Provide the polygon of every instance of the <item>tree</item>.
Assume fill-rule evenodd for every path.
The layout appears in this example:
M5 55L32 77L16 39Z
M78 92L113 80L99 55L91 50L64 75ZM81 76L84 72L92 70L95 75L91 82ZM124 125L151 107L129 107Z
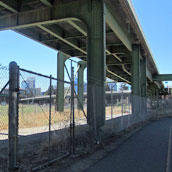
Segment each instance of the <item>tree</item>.
M128 83L121 83L120 88L118 89L123 90L129 90L129 88L127 84Z
M56 90L52 84L51 88L51 92L52 96L54 94L56 94ZM48 89L45 93L45 95L50 95L50 85Z

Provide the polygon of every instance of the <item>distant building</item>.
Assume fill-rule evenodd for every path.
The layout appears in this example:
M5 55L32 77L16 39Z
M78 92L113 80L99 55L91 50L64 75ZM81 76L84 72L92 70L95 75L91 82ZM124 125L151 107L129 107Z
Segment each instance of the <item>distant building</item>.
M37 96L41 96L41 88L35 88L35 90L34 95Z
M35 77L28 77L26 81L27 85L27 87L31 88L35 88L35 84L36 82Z
M36 81L35 77L29 77L25 80L27 81L22 81L21 84L21 89L23 92L24 93L23 89L24 91L25 89L25 94L28 96L40 96L41 94L41 88L36 88Z
M27 87L27 85L25 81L22 81L21 84L21 89L26 89Z

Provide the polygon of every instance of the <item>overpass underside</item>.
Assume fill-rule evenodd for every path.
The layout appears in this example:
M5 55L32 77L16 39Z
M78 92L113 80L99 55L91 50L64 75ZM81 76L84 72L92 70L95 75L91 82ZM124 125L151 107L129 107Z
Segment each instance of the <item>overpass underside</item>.
M138 22L131 4L125 0L41 0L24 0L20 1L14 0L0 0L0 30L5 30L12 29L12 30L30 38L58 51L58 79L64 79L64 64L66 59L72 57L79 57L82 61L80 67L81 67L79 81L82 85L83 81L83 72L86 66L88 72L87 76L88 82L88 102L87 113L88 124L92 126L96 123L98 128L104 124L105 116L105 81L107 77L118 82L125 82L132 85L132 92L134 96L145 97L148 95L155 94L152 90L162 89L163 85L157 78L158 72L157 68L145 39L144 35ZM58 85L57 104L63 99L64 93L64 85L59 83ZM133 97L133 113L137 114L139 110L135 99ZM80 100L82 100L83 89L79 90L80 96ZM62 112L63 107L56 107ZM154 77L156 77L156 81L154 81ZM50 57L46 60L51 60Z

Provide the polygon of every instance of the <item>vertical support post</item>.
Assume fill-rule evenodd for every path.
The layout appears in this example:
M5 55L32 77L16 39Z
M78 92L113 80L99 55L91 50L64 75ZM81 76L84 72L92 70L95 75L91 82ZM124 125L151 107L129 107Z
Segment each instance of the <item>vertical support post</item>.
M141 68L141 80L140 78L141 84L141 90L142 104L142 108L143 106L142 110L144 117L146 114L146 106L147 102L146 98L147 94L147 83L146 70L146 66L147 66L146 62L146 58L143 57L140 64L141 65L140 70Z
M78 72L78 105L77 105L79 110L83 110L84 95L84 71L86 67L87 64L85 63L87 62L81 61L77 64L80 65Z
M123 84L122 82L122 87L121 100L121 131L123 128L123 122L124 108L124 103L123 98L124 100L123 95Z
M74 67L71 67L71 108L70 123L71 137L71 147L72 145L71 153L74 154L75 152L75 123L74 108Z
M105 117L105 87L106 65L105 50L106 44L105 21L104 4L103 0L88 0L89 5L88 12L88 40L87 44L88 48L87 63L88 73L87 71L88 89L87 94L88 98L87 111L87 121L89 125L93 128L94 128L94 124L96 123L96 127L97 129L104 125ZM95 97L93 101L93 99L92 90L96 91L95 92ZM95 119L93 115L94 113L94 109L93 105L95 105Z
M111 85L111 120L113 117L113 85Z
M9 157L8 161L8 165L9 171L14 171L16 168L17 143L17 131L18 131L17 127L18 123L17 118L18 120L17 114L18 116L18 97L19 85L18 81L19 77L19 69L16 62L11 62L9 66L9 123L8 140L9 138L8 153Z
M19 125L19 99L20 91L19 93L20 83L19 85L20 81L19 68L19 66L17 66L17 110L16 125L16 161L17 163L17 159L18 153L17 155L18 151L18 139Z
M138 45L133 45L132 60L132 97L133 95L132 100L132 113L136 115L139 115L140 109L140 103L139 99L140 93L140 46Z
M63 83L64 79L64 69L65 61L66 61L68 57L64 54L60 52L58 53L57 62L57 80L58 78L57 85L57 89L56 104L57 102L56 110L62 112L64 111L64 81Z
M49 102L49 135L48 148L48 157L50 160L50 154L51 140L51 113L52 99L52 75L50 75L50 89Z

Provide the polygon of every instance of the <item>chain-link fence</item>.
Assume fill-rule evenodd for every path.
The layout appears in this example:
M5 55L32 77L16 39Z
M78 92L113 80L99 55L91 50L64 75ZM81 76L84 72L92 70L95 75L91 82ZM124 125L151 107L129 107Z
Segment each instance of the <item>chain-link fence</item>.
M75 76L78 72L74 70L76 62L71 61L71 65L70 69L66 67L66 81L62 81L52 77L53 76L47 76L23 69L20 69L20 91L19 112L18 147L18 151L17 158L20 165L20 169L23 170L35 169L41 164L46 164L51 161L60 157L67 156L71 153L74 153L74 149L75 125L80 125L86 116L86 114L83 109L77 111L79 102L77 92L77 83L75 83ZM59 97L64 90L63 98L57 99L59 98L55 95L59 94ZM60 87L61 83L63 85L63 89L59 91L58 84Z
M8 104L9 100L8 95L8 86L9 76L9 72L8 68L1 65L0 66L0 170L7 169L8 151Z
M131 90L118 91L114 91L112 90L110 91L106 91L106 120L114 118L121 116L130 114L132 113L131 110Z
M60 158L73 154L80 154L87 153L90 149L96 143L102 139L115 134L141 122L154 118L166 116L172 114L172 98L167 96L162 96L151 98L144 98L131 95L131 91L119 90L121 91L116 91L110 86L110 90L106 90L105 97L105 106L106 112L103 112L104 108L95 103L96 94L103 94L101 86L96 85L90 85L78 83L77 75L78 71L78 63L73 61L69 61L70 65L65 68L65 80L60 80L51 76L44 75L16 67L17 68L10 68L10 73L11 79L9 79L9 72L7 68L0 68L0 127L0 159L2 163L0 163L0 170L7 170L7 160L9 161L8 166L14 168L18 167L20 171L24 171L37 170ZM92 102L88 105L90 106L88 125L87 124L87 88L88 86L90 99ZM105 120L105 124L100 129L98 125ZM10 108L7 107L10 103Z

